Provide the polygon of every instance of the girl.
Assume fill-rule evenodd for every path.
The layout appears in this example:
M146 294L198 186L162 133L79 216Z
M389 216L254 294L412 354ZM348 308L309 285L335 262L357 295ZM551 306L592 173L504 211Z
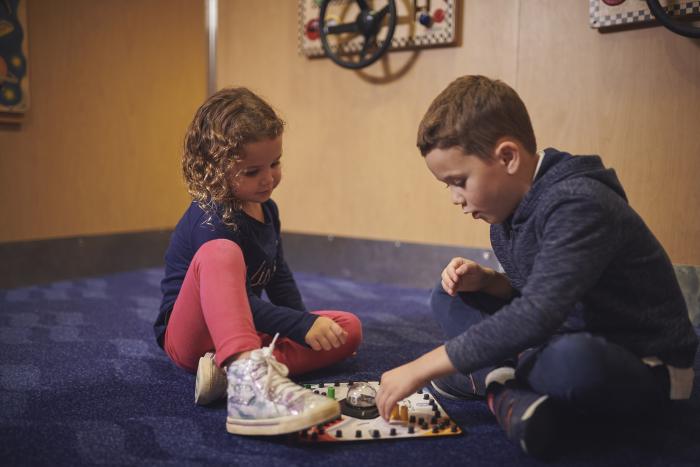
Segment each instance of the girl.
M280 223L277 206L270 198L281 179L282 136L284 123L267 103L246 88L228 88L215 93L198 109L186 135L183 159L183 173L193 201L175 228L166 255L166 271L161 286L163 297L159 314L154 326L158 342L175 364L192 373L196 372L195 403L206 404L222 397L228 384L228 403L227 430L232 433L251 435L271 435L297 431L340 415L337 401L314 394L289 380L287 374L298 374L325 367L353 354L361 342L361 325L355 314L339 311L307 312L291 272L284 259L280 235ZM270 301L260 298L263 289Z

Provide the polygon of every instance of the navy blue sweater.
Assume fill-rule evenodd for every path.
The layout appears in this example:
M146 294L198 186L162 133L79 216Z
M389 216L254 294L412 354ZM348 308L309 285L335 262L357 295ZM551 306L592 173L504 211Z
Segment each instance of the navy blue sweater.
M169 317L194 254L205 242L216 239L228 239L238 244L243 252L247 271L247 291L256 330L272 335L278 332L304 345L304 338L317 316L307 312L291 272L284 259L280 231L279 213L275 202L270 200L262 204L265 222L262 223L242 212L237 213L235 220L237 227L235 231L223 224L217 216L207 223L209 216L193 201L174 229L165 257L165 276L161 283L162 299L159 313L154 325L155 336L161 348ZM264 289L271 302L260 298Z
M557 333L584 331L600 336L629 350L640 357L654 356L675 367L692 367L698 341L689 319L685 302L667 254L640 217L629 205L622 187L613 170L605 168L598 156L574 156L548 148L533 185L509 219L503 223L491 226L491 241L493 249L516 293L509 303L486 311L494 314L445 344L448 356L455 367L466 373L501 362L530 347L541 345ZM488 303L482 293L472 294L460 294L468 302Z

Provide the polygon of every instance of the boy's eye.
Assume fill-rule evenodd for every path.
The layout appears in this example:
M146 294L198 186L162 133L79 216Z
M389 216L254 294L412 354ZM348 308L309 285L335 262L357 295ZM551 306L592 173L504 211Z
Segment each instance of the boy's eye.
M463 188L465 186L466 180L464 179L455 179L457 180L452 180L448 181L445 185L445 188L449 188L451 186Z
M254 170L247 170L243 172L243 175L247 177L251 177L257 175L258 171L257 169L252 169Z
M278 160L274 161L271 165L271 167L276 167L280 166L281 162L280 160Z

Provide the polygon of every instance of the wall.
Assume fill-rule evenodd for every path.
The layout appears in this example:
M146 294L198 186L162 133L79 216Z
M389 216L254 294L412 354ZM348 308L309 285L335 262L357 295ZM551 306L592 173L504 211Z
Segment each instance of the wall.
M21 127L0 126L0 242L4 242L169 228L173 227L188 199L179 171L182 138L191 116L206 94L206 64L203 2L190 0L108 1L80 0L28 0L28 27L31 107Z
M449 202L447 191L432 179L415 147L416 126L433 97L458 75L478 73L501 79L515 87L528 105L541 147L553 146L577 153L601 153L606 164L615 168L627 190L631 203L643 216L676 263L700 264L700 217L692 215L700 200L700 186L695 179L700 170L700 140L695 137L700 106L700 42L684 38L659 27L603 34L588 27L588 2L577 0L530 0L526 2L464 0L462 46L418 52L392 52L386 61L359 72L342 69L326 59L309 60L297 53L296 2L221 0L217 76L219 87L232 84L249 86L274 104L288 123L285 139L285 181L274 196L282 208L284 229L294 232L477 247L488 247L488 226L465 218Z

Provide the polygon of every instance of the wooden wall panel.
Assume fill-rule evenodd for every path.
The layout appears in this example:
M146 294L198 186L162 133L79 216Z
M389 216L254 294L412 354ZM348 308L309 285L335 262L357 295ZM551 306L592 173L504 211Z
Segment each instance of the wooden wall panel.
M487 226L465 221L458 209L450 205L447 192L432 178L415 146L417 124L433 97L458 75L478 72L500 77L511 82L515 81L517 34L517 3L509 0L465 2L463 43L469 46L430 50L415 54L411 52L391 53L386 64L378 63L362 72L355 72L341 68L326 59L309 60L297 52L296 2L259 1L253 6L247 1L224 0L220 5L219 65L218 82L220 87L234 84L249 86L276 106L288 123L285 139L284 180L274 197L281 206L284 228L291 231L390 240L487 246ZM382 83L384 66L389 68L392 79Z
M700 200L700 141L698 137L700 125L700 41L682 37L660 27L601 34L590 29L585 20L588 13L587 2L551 0L521 2L517 87L528 106L537 131L540 146L550 145L575 153L600 154L607 166L614 167L626 189L631 205L641 214L676 263L700 264L700 216L696 215Z
M388 64L396 79L381 82L383 64L375 64L364 72L347 71L326 60L308 60L297 53L296 2L221 0L218 85L239 84L252 87L276 105L289 123L285 144L285 181L276 193L287 231L477 247L489 246L487 226L464 218L449 203L447 193L431 178L414 146L417 125L431 99L458 75L477 73L502 79L517 89L530 109L541 147L554 146L577 153L598 153L618 172L632 203L666 247L675 263L700 264L700 217L694 214L700 199L700 184L695 180L700 172L700 140L696 137L700 110L700 42L675 35L660 27L604 34L588 27L588 2L577 0L530 0L526 2L464 0L463 5L463 35L460 47L389 54Z
M186 0L108 1L78 0L28 0L29 62L31 74L31 107L21 127L0 126L0 210L4 219L0 228L0 242L104 233L136 231L172 227L188 200L179 172L181 144L187 124L206 93L203 3Z

